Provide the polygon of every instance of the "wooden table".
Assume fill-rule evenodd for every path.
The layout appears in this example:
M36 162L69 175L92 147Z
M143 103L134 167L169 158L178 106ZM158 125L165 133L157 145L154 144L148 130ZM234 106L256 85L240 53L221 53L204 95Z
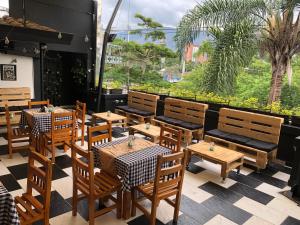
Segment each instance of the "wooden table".
M123 203L122 210L124 219L130 218L131 202L131 192L130 192L132 188L149 182L154 180L155 176L157 160L157 155L166 155L171 154L171 150L141 138L136 138L134 142L134 146L129 149L127 145L129 138L119 139L105 144L97 145L92 147L92 151L94 152L94 165L99 168L105 170L109 172L111 167L113 166L118 176L122 177ZM109 152L114 154L109 154L111 157L107 157Z
M234 169L237 169L238 174L243 164L243 162L244 154L228 149L228 148L215 145L213 151L210 150L210 148L211 144L207 142L203 141L202 142L195 144L190 145L186 148L189 152L189 156L193 155L197 155L208 161L221 165L221 177L223 178L223 182L226 179L230 171Z
M92 124L96 124L97 119L101 119L107 122L108 123L116 125L122 125L122 127L126 127L127 125L127 118L124 116L119 115L114 113L110 113L109 117L107 112L102 112L104 113L96 113L92 114Z
M162 129L158 126L148 124L149 128L150 129L146 129L146 124L137 124L139 125L134 125L129 127L129 133L130 135L134 135L136 133L140 133L145 136L150 138L152 142L157 143L159 142L160 134L160 130Z

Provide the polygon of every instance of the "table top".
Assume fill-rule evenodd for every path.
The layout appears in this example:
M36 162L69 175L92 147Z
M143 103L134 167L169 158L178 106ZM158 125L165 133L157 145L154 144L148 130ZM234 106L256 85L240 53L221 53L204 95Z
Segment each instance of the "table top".
M110 165L107 165L112 163L111 159L113 159L113 163L115 168L115 172L123 179L123 190L130 191L132 187L135 187L139 185L144 184L150 181L154 180L155 176L157 157L158 155L162 155L171 154L171 150L143 139L136 139L132 149L127 152L128 148L123 145L127 145L129 138L124 138L107 143L92 147L92 151L94 152L94 157L95 167L103 168L109 166L105 169L109 169ZM107 155L103 154L103 150L110 153L109 158ZM113 154L113 151L119 151L120 149L121 153ZM123 146L122 150L119 148Z
M215 145L213 151L210 151L209 149L211 145L210 143L203 141L201 141L201 142L187 146L187 149L200 155L208 159L216 160L220 162L226 163L230 163L235 161L239 159L244 157L244 154L241 153L222 146Z
M112 113L110 113L109 117L107 113L108 112L103 112L101 113L96 113L92 114L92 116L97 118L102 119L106 121L112 121L123 120L127 118L118 114Z
M137 125L130 126L130 129L136 130L136 131L147 134L151 136L156 137L160 136L161 127L150 124L149 126L149 129L146 129L146 124L139 124Z

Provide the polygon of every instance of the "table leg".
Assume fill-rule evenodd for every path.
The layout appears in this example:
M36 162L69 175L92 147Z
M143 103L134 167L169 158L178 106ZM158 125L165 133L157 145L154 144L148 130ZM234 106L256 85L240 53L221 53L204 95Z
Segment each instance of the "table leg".
M124 191L123 194L123 205L122 209L123 215L123 219L127 220L128 219L130 218L131 210L131 192L127 191Z
M221 165L221 176L223 179L223 183L226 179L228 174L227 173L227 163L226 165L225 163Z

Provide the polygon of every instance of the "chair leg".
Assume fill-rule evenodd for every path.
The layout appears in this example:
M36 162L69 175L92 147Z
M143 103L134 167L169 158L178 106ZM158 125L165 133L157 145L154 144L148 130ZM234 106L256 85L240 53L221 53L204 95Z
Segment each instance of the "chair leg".
M175 202L174 213L173 220L173 224L177 224L178 219L179 215L179 211L181 198L179 192L176 196Z
M156 225L156 215L158 203L156 199L152 202L151 212L150 221L150 225Z
M95 205L94 207L95 201L91 198L88 199L89 215L89 225L94 225L95 221Z
M73 182L73 191L72 206L72 215L75 216L77 215L77 207L78 197L78 193L77 188L75 182Z
M123 191L119 190L117 192L117 218L120 219L121 219L122 215L122 192Z
M55 163L55 154L56 156L55 148L54 144L51 144L51 148L52 158L52 163Z
M11 160L13 151L12 148L12 144L10 140L8 143L9 157Z
M44 220L44 225L49 225L50 224L49 221L49 210L50 209L46 210Z
M85 145L84 144L84 126L81 131L81 146Z
M136 214L136 204L135 206L136 202L136 196L137 194L135 189L133 188L131 192L131 198L132 202L131 207L131 215L133 218Z

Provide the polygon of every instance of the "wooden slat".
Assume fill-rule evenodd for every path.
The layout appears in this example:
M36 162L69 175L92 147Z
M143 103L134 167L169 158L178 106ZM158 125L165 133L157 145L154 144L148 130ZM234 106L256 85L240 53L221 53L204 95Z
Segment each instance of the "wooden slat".
M157 101L159 98L159 96L155 95L138 92L132 91L131 90L128 94L128 106L138 109L151 112L156 113Z
M218 128L223 131L231 133L245 136L259 140L273 143L278 144L280 133L281 125L283 122L283 118L282 118L254 113L225 108L222 108L219 113L219 117Z

